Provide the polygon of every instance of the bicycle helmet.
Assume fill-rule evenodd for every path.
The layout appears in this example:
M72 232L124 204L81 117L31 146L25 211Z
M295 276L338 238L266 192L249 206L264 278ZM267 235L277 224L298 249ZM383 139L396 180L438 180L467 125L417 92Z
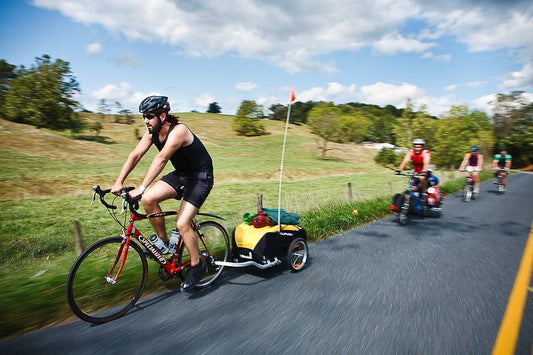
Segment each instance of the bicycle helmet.
M139 113L152 112L168 112L170 109L170 105L168 102L168 97L164 96L149 96L142 101L139 106Z
M414 139L412 143L414 145L425 145L425 141L422 139Z
M474 145L470 147L470 149L472 152L476 152L479 151L479 147Z

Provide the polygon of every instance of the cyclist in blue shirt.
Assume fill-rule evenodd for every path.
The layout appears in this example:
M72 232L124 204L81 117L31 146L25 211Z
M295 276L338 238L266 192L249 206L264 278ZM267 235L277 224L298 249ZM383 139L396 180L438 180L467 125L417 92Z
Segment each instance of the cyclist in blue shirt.
M459 170L467 174L471 175L474 182L474 189L473 193L479 193L479 180L478 176L482 169L483 163L483 155L479 151L479 147L474 145L470 147L470 152L466 153L460 166Z

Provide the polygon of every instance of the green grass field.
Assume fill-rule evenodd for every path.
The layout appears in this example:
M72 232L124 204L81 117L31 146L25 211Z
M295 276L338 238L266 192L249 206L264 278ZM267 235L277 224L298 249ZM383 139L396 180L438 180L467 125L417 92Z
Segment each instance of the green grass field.
M112 123L112 117L107 117L99 136L87 135L74 139L67 133L57 133L0 120L0 275L1 301L0 338L34 329L72 317L65 298L65 283L68 272L76 256L73 241L73 220L81 223L82 237L87 245L105 237L116 235L122 232L99 202L90 205L92 186L97 185L107 188L112 185L128 153L136 145L135 128L142 132L145 128L140 119L135 126ZM311 134L306 126L291 126L288 131L282 182L281 207L290 212L298 213L311 241L326 237L385 216L389 213L391 195L402 190L407 180L393 175L392 171L374 163L374 152L353 144L331 144L325 160L321 159L317 137ZM210 114L184 113L179 116L204 142L213 158L215 167L215 185L201 212L212 213L226 218L224 225L230 231L241 222L244 213L256 211L258 193L263 195L263 207L277 208L284 122L264 120L268 135L250 138L236 136L231 129L232 116ZM127 184L136 186L140 183L155 151L154 147L128 179ZM146 293L177 286L175 282L165 283L157 278L157 268L152 266ZM452 180L461 176L452 172L440 172L440 181ZM144 221L136 225L146 234L152 233L149 224ZM177 209L176 200L163 203L163 209ZM98 115L86 115L88 121L96 119ZM351 212L358 208L358 216ZM352 193L349 199L349 183Z

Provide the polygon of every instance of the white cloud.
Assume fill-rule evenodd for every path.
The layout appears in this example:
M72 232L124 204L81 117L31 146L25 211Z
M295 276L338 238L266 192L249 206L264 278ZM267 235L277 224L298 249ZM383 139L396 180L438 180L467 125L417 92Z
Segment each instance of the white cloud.
M407 38L400 34L396 33L390 34L385 34L385 36L374 43L373 46L376 51L390 55L393 55L399 52L413 52L417 53L425 51L430 48L437 45L434 43L425 43L413 38Z
M129 83L124 82L119 85L112 84L108 84L90 93L90 95L85 99L89 102L85 108L95 112L101 99L105 99L108 104L112 104L116 101L120 102L124 108L137 108L140 102L146 97L152 95L159 95L156 92L147 94L136 91L134 91ZM171 106L172 108L172 101Z
M475 88L484 86L486 83L487 82L479 81L473 81L471 82L462 83L458 83L447 85L444 89L447 91L454 91L461 87L465 86L469 88Z
M330 101L338 103L344 103L354 101L356 96L356 86L357 85L353 84L346 86L336 82L330 82L326 88L320 87L314 87L310 89L302 91L301 93L296 92L296 100L301 102L314 101Z
M405 103L408 98L415 99L425 96L425 91L422 89L412 84L404 83L400 85L396 85L380 82L374 84L361 87L361 95L363 96L364 102L380 105L385 105L390 104L399 107L405 107Z
M341 50L356 51L363 47L371 47L374 51L391 55L402 52L426 52L422 57L450 61L450 54L438 55L426 51L437 45L435 41L444 36L451 36L466 44L471 51L489 51L501 49L517 49L522 54L519 59L523 64L533 65L533 2L523 0L508 2L490 1L480 6L479 1L467 0L460 2L413 0L381 1L367 0L351 1L337 0L309 2L304 0L266 2L233 0L220 1L214 0L178 2L171 0L132 0L128 1L80 0L33 0L33 4L40 7L57 10L76 21L88 24L100 24L115 36L122 35L129 39L156 42L177 47L185 55L210 57L234 52L245 58L257 58L283 68L290 72L307 71L336 72L334 62L318 60L322 55ZM410 20L424 25L410 33L400 32ZM502 86L524 85L524 81L508 78ZM139 65L131 58L122 58L121 62L131 66Z
M502 89L527 88L533 88L533 67L530 63L523 66L521 71L514 72L507 74L504 80L501 85Z
M208 57L237 52L243 58L257 58L294 72L303 70L332 72L336 70L333 62L316 60L318 56L338 50L356 50L364 46L368 46L381 39L380 49L389 51L395 39L415 50L428 44L418 44L416 40L401 38L390 38L386 36L411 16L415 16L419 10L410 0L386 1L362 0L355 2L339 0L313 3L311 7L308 1L298 0L287 2L260 2L233 0L222 1L214 0L179 2L168 0L94 1L74 0L34 0L33 4L40 7L57 10L76 21L88 24L100 24L115 36L123 35L129 39L156 42L177 47L187 55ZM412 50L404 47L402 51Z
M256 88L257 86L257 84L249 82L239 82L235 84L235 89L239 91L248 92L249 92Z
M93 43L91 43L86 45L86 54L91 55L96 55L100 54L103 50L103 48L101 44L97 42Z
M209 108L209 104L213 102L216 102L216 99L209 93L200 93L202 94L195 95L190 101L191 106L200 112L205 112Z
M496 95L494 94L489 94L491 95L486 95L478 98L473 101L472 104L472 108L475 109L484 111L489 114L493 113L492 112L492 107L491 102L492 102L496 99Z
M395 55L399 53L418 53L421 57L447 63L455 59L444 46L448 42L461 42L472 52L497 51L507 52L512 64L518 64L522 68L502 76L501 88L515 90L531 88L533 84L533 4L530 0L494 1L465 0L461 1L393 0L361 0L355 1L337 0L323 1L295 0L289 1L193 0L180 2L173 0L131 0L127 1L81 0L32 0L35 6L57 10L75 21L90 25L102 25L112 36L151 43L156 42L166 46L172 46L181 56L206 57L225 55L257 59L282 68L291 73L302 71L319 71L333 74L338 70L332 57L335 52L354 52L368 47L376 53ZM296 100L319 100L343 102L353 101L357 96L379 105L391 104L403 107L407 98L427 103L432 113L438 111L449 100L448 96L429 98L422 88L409 84L394 85L379 82L363 87L358 94L354 85L345 86L337 83L330 83L327 88L317 86L301 92ZM135 68L140 65L134 55L125 53L115 61L120 64ZM255 84L242 82L234 87L240 91L252 90ZM98 54L98 42L85 47L88 54ZM446 90L451 91L463 86L472 87L467 83L447 85ZM265 103L274 98L266 96L262 99ZM195 102L215 101L213 97Z
M452 56L449 54L437 55L432 52L426 52L421 56L422 58L433 59L444 62L448 62L451 60Z
M113 58L113 61L119 66L126 66L132 68L137 68L141 65L140 64L136 57L132 53L126 52L122 52Z
M443 112L448 111L452 103L449 97L445 96L441 97L432 97L427 95L424 89L420 88L415 85L407 83L403 83L400 85L379 82L371 85L363 86L359 92L363 102L381 106L392 105L398 108L405 108L407 100L411 99L417 110L425 106L425 110L432 115L437 116L441 115Z

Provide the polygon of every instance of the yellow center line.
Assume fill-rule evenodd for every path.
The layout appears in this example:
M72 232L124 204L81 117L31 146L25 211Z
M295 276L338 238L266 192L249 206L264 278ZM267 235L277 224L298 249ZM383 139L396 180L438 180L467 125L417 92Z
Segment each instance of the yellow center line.
M533 222L532 224L528 239L517 275L509 300L506 310L492 353L494 355L513 354L514 352L520 328L523 312L525 305L530 282L533 264Z

